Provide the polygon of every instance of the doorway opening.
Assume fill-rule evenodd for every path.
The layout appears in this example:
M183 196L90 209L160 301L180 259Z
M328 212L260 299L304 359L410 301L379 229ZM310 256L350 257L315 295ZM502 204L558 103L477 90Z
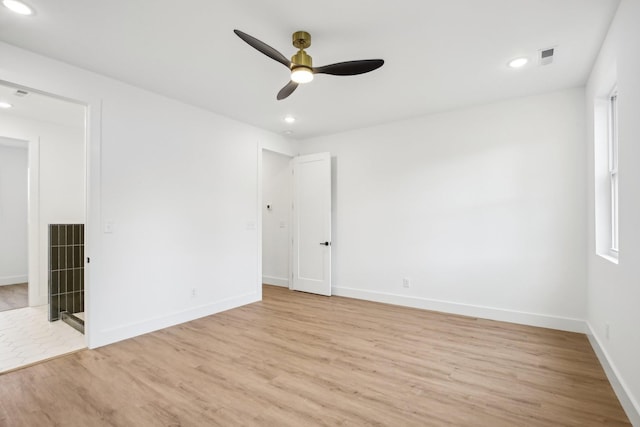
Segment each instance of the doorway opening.
M87 217L86 118L86 105L6 82L0 82L0 101L10 107L0 110L0 141L13 141L25 151L26 165L23 175L26 187L17 178L0 185L0 210L14 204L13 199L7 198L6 183L13 193L21 192L27 208L11 217L0 215L0 227L18 231L6 245L14 247L21 255L11 258L6 271L20 271L25 273L13 275L25 278L28 306L0 312L0 324L7 327L2 330L2 337L7 345L0 357L0 373L86 347L86 336L60 320L63 312L77 313L80 318L84 317L84 226ZM9 159L8 151L0 149L0 163ZM0 277L3 272L0 264Z
M263 149L261 153L261 197L262 263L262 284L281 286L294 290L331 296L331 246L332 186L330 153L321 153L292 157Z
M0 296L0 312L29 306L28 295L28 174L29 170L28 161L28 141L4 137L0 136L0 237Z
M291 157L286 155L263 149L262 154L262 205L261 209L262 219L262 284L291 288L291 226L292 180Z

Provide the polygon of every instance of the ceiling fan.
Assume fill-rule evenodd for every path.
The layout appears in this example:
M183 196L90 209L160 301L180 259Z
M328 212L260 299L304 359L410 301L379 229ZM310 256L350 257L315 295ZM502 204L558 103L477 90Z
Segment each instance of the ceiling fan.
M381 67L385 62L381 59L359 60L336 63L319 67L312 67L312 57L306 53L304 49L308 48L311 44L311 37L309 33L304 31L298 31L292 34L292 38L293 46L299 49L297 53L291 57L291 61L278 51L265 43L237 29L233 32L248 44L265 55L283 64L291 70L291 81L281 89L277 95L277 99L281 100L286 98L301 84L307 83L313 80L314 74L325 74L341 76L357 75L369 72Z

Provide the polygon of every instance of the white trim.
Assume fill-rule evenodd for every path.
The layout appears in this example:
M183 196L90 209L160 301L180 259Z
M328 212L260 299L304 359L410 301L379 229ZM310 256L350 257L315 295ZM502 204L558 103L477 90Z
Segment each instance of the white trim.
M540 314L483 306L424 298L341 287L333 287L331 291L334 295L416 308L454 314L526 325L580 333L586 333L586 325L585 320L544 314Z
M8 276L0 277L0 286L11 285L27 283L28 281L28 275L19 275L15 276Z
M41 264L40 253L41 249L40 240L40 138L35 136L28 143L29 182L28 195L28 258L29 280L28 292L29 306L36 306L48 304L48 281L44 284L40 276L41 268Z
M259 300L262 300L262 285L263 281L262 277L263 263L263 216L262 212L263 194L263 181L262 177L263 173L263 143L259 141L257 142L256 163L256 216L257 230L256 234L257 262L257 271L256 290Z
M262 283L264 284L277 286L289 288L289 280L286 278L275 277L269 276L262 276Z
M608 109L609 111L609 133L607 141L608 151L609 176L610 186L610 196L609 200L610 208L610 231L611 235L610 242L610 251L616 251L610 255L617 257L619 234L618 230L619 224L619 218L618 210L619 200L618 189L619 185L618 166L618 118L617 87L615 87L609 95Z
M92 318L93 308L99 306L99 302L94 303L94 289L98 289L105 285L99 282L101 253L101 209L102 171L101 167L102 149L102 99L91 99L85 103L85 234L84 248L85 264L84 274L85 278L84 296L85 300L85 341L88 348L94 348L94 335L100 335L94 332ZM86 262L91 258L93 262Z
M113 328L105 329L100 331L93 336L99 336L99 340L95 338L92 339L92 349L155 331L215 314L259 301L260 299L257 293L253 292L213 303L190 308L186 310L178 311L164 316L151 318L141 321L127 324Z
M603 346L598 338L589 322L587 320L587 336L591 345L601 364L612 387L632 425L635 426L640 426L640 405L630 392L628 387Z
M619 261L617 256L613 256L609 254L599 253L597 251L596 255L610 262L615 264L619 264Z

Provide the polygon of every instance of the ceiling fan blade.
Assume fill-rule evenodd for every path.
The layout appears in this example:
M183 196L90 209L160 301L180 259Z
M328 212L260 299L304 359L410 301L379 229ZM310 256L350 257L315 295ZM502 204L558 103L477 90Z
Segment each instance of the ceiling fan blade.
M277 96L277 100L282 100L286 98L292 93L293 93L298 86L298 83L291 81L286 85L278 92Z
M235 29L234 33L248 44L265 55L281 63L289 68L291 64L290 60L278 51L265 43L239 30Z
M343 76L357 75L369 72L381 67L384 63L384 60L378 59L373 59L371 60L362 60L350 61L332 64L315 68L312 70L316 74L325 74Z

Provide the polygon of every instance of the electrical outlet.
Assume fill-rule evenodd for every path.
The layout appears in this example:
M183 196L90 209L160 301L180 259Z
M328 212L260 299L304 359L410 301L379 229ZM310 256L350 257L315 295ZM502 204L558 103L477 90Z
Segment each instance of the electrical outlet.
M609 323L605 323L605 337L608 341L610 337L610 327Z
M192 288L191 291L191 298L195 298L197 295L197 293L196 288Z
M411 286L411 282L410 278L405 277L402 281L404 289L405 288L410 288Z

